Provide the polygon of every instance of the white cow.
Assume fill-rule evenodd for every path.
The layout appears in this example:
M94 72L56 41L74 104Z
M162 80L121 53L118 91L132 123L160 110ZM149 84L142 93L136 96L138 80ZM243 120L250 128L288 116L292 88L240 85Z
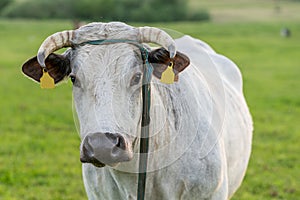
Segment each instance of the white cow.
M56 33L48 37L41 46L36 57L29 60L23 65L23 72L38 83L45 67L57 84L68 76L72 79L74 101L80 124L81 145L80 158L83 163L83 178L87 194L89 199L136 199L138 163L142 105L141 89L144 63L148 61L145 56L141 56L141 50L148 50L148 60L154 68L151 84L152 90L149 152L145 199L229 199L239 187L245 174L251 150L252 128L252 120L243 95L241 74L236 65L227 58L214 52L208 45L187 35L175 40L160 29L148 27L135 28L120 22L92 23L75 30ZM178 81L170 85L161 83L159 79L171 60L175 63L173 69ZM152 49L144 43L157 43L165 48ZM71 47L62 55L52 53L63 47ZM111 42L96 45L89 42L96 40L99 44L103 39Z

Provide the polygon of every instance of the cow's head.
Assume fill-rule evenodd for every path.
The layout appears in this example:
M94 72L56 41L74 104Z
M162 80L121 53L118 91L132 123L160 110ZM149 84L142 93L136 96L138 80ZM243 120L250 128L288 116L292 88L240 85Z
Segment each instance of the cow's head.
M153 76L160 78L162 72L166 69L171 57L174 62L174 71L176 75L189 65L189 59L184 55L176 51L175 44L172 38L160 29L147 27L139 28L135 28L122 23L93 23L74 31L67 31L56 33L50 36L44 41L39 50L37 56L29 60L22 67L23 73L39 83L44 67L54 79L55 83L59 83L64 79L69 77L73 83L73 94L76 110L80 124L80 134L82 140L80 158L82 162L91 163L99 167L103 166L107 164L112 166L120 162L130 161L133 156L133 149L139 135L142 109L141 92L144 59L141 55L140 49L126 41L135 41L141 45L149 42L158 44L165 47L151 51L149 47L143 45L143 48L148 49L148 60L154 66ZM101 40L107 40L123 40L126 42L101 45L92 45L87 43L88 41ZM53 52L64 47L71 47L62 55L54 54Z

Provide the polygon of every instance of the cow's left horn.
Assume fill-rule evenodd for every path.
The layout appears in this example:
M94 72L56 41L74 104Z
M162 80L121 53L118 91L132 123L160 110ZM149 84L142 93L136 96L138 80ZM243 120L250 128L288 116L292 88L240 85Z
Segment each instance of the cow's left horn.
M176 54L176 47L175 42L167 33L160 29L152 27L141 27L137 29L139 30L139 32L138 41L141 42L149 43L154 43L162 46L168 50L171 58L174 58Z
M44 68L46 67L45 64L45 60L49 55L55 51L64 47L71 47L72 45L72 40L74 36L74 31L70 30L71 31L66 31L58 32L52 35L45 39L43 43L41 45L38 51L37 58L38 61L40 65Z

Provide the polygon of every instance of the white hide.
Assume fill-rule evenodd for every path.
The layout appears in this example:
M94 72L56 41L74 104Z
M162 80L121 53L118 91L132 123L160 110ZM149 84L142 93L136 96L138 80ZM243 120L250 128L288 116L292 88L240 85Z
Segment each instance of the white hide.
M185 36L176 40L177 50L187 55L191 61L190 66L179 75L179 81L171 85L162 84L156 77L152 78L152 91L150 137L148 169L145 199L213 199L218 200L229 199L240 185L245 173L250 155L252 132L252 121L242 91L242 82L241 75L235 64L223 56L217 54L206 44L189 36ZM80 123L80 130L82 139L87 133L106 132L127 134L131 141L140 134L141 100L140 85L129 87L131 78L137 73L142 71L142 63L136 47L128 44L112 44L108 45L92 46L88 45L78 48L74 53L72 62L72 74L76 74L77 80L73 89L74 100ZM134 157L132 161L119 164L115 167L96 168L91 164L83 164L83 176L85 186L89 199L136 199L138 162L139 142L134 147Z

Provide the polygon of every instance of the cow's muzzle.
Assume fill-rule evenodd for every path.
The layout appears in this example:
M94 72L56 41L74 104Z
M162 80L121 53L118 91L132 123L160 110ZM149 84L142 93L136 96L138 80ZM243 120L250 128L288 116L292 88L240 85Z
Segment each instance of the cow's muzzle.
M125 137L120 134L116 133L93 133L88 135L82 140L81 146L80 159L82 163L90 163L97 167L104 167L105 165L114 166L119 163L129 161L132 159L133 155L132 151L132 147L129 141Z

